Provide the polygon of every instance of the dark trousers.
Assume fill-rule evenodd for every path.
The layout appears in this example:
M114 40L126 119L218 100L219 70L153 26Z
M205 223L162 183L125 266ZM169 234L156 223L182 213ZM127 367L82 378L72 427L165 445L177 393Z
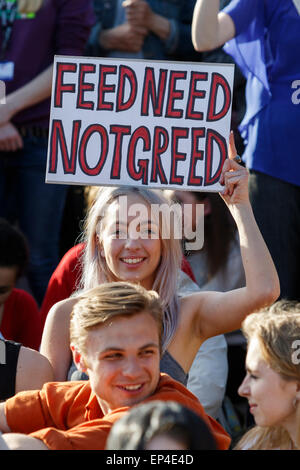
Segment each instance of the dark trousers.
M280 281L281 289L281 293L280 298L292 300L300 300L300 193L300 187L255 171L250 171L249 184L250 197L255 217L264 239L270 252L277 270Z

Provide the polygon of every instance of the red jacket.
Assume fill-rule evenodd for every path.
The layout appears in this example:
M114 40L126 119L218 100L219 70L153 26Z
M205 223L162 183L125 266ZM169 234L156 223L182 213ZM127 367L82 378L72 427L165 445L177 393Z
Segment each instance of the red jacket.
M41 342L42 330L41 319L38 306L34 298L27 292L20 289L14 288L4 304L3 316L0 327L0 331L5 339L18 342L27 347L38 350Z

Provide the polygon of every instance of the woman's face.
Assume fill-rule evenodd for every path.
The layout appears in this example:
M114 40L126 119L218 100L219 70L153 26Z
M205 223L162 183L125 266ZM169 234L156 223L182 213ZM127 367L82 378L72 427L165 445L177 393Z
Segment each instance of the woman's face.
M289 381L285 380L267 364L262 355L260 343L257 337L253 337L249 343L246 361L247 375L237 391L240 395L247 398L250 406L250 411L253 415L257 425L265 427L282 425L291 434L292 430L296 424L296 410L293 402L299 391L299 383L293 380Z
M100 254L105 259L107 267L112 275L113 280L139 283L147 289L151 289L153 285L158 267L160 263L162 250L158 224L151 215L151 210L149 205L140 196L134 195L128 195L125 200L120 198L112 202L107 209L98 235L100 244Z

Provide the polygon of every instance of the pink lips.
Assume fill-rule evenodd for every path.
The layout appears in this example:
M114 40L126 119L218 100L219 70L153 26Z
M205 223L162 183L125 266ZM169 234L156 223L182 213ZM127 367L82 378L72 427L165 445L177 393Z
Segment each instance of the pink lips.
M131 395L139 394L143 389L144 388L144 384L142 383L138 384L133 384L119 385L118 388L123 392L127 393Z
M252 414L253 412L253 410L258 406L255 404L249 404L249 410Z

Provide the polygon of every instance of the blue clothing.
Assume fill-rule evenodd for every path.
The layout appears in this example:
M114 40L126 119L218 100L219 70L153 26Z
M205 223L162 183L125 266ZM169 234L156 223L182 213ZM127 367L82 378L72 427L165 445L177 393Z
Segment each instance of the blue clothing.
M236 36L224 46L225 51L231 55L244 74L247 80L246 92L247 110L240 127L246 146L244 158L248 168L252 169L295 185L300 186L300 160L299 156L300 140L299 124L300 120L300 104L294 104L291 97L295 91L292 87L293 82L300 79L300 16L292 0L234 0L221 11L230 15L235 25L236 31Z
M196 0L147 0L152 10L158 14L167 18L170 22L171 30L169 38L164 42L157 36L151 33L145 39L144 45L142 50L144 59L150 59L163 60L167 58L170 60L199 60L199 54L194 49L191 38L191 24ZM118 12L118 0L94 0L94 10L97 22L93 28L89 39L86 51L86 55L91 56L100 56L105 57L110 56L110 52L101 48L99 44L99 35L102 30L111 28L115 26L116 16ZM122 52L122 56L126 55Z

